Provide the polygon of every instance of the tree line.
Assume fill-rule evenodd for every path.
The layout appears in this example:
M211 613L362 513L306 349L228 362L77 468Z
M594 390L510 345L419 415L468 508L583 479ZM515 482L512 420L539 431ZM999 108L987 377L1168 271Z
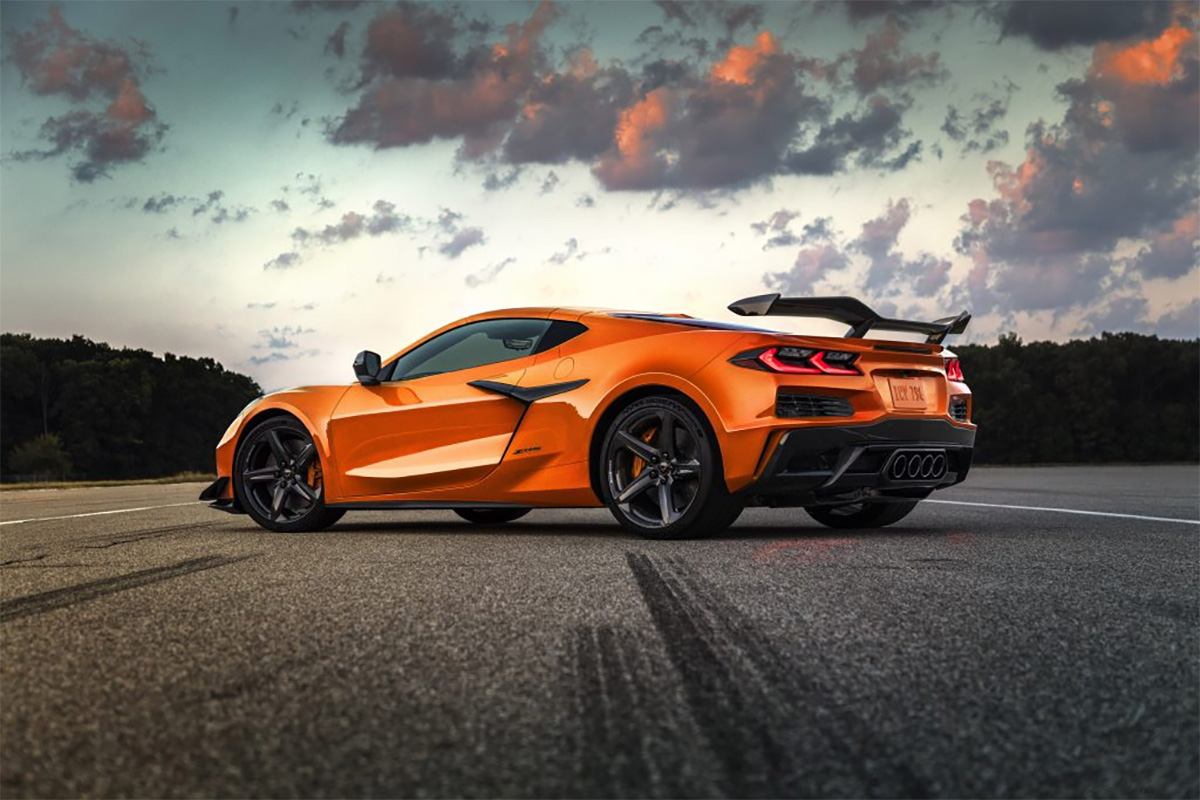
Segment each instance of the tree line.
M262 390L251 378L228 370L211 358L159 357L143 349L116 348L78 336L66 340L5 333L0 336L0 474L5 480L32 475L94 479L159 477L189 471L212 472L215 443L234 416ZM1169 340L1131 333L1107 334L1085 341L1023 343L1016 335L1005 335L997 344L955 346L974 396L973 419L979 426L975 463L1072 463L1197 461L1200 454L1200 342Z
M950 345L963 364L966 381L973 392L973 421L979 426L974 462L1004 464L1194 461L1200 459L1200 340L1172 340L1131 333L1104 333L1098 338L1063 342L1022 342L1017 335L1005 335L994 345Z
M7 333L0 335L0 473L5 480L27 476L90 479L162 477L188 471L213 472L215 445L233 417L262 390L251 378L226 369L211 358L180 357L168 353L160 358L143 349L115 348L77 335L68 340Z

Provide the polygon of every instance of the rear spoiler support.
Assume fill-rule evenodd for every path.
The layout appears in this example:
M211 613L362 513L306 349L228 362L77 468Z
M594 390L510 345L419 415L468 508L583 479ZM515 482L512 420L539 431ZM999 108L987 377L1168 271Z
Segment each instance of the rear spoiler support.
M857 299L849 297L784 297L776 293L746 298L728 306L729 310L741 316L791 316L829 319L849 325L846 338L863 338L872 329L925 334L927 343L940 344L947 336L964 332L971 318L970 313L965 311L955 317L948 317L929 322L922 322L884 318Z

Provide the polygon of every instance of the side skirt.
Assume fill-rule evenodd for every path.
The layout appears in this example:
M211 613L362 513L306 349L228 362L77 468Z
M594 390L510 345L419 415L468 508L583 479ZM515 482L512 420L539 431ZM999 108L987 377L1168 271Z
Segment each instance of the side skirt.
M417 501L353 501L337 503L327 503L326 507L332 509L357 510L442 510L465 509L522 509L532 507L526 504L514 503L452 501Z

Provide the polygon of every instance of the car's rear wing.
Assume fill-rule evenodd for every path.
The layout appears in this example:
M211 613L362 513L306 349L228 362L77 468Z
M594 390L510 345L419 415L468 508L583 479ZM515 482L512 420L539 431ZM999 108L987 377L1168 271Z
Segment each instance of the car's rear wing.
M862 338L872 329L924 334L928 343L940 344L947 336L964 332L971 318L971 314L965 311L956 317L948 317L929 322L922 322L884 318L857 299L849 297L784 297L776 293L746 298L729 305L728 309L741 316L792 316L830 319L851 326L845 336L849 338Z

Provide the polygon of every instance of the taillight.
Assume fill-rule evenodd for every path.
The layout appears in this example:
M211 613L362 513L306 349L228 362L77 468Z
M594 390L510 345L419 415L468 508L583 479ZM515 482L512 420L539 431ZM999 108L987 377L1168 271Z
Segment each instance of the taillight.
M762 350L748 351L732 358L731 362L740 366L788 374L860 375L862 374L853 363L857 358L857 353L790 347L772 347Z
M965 380L959 358L949 358L945 360L945 367L947 378L953 381L962 382Z

